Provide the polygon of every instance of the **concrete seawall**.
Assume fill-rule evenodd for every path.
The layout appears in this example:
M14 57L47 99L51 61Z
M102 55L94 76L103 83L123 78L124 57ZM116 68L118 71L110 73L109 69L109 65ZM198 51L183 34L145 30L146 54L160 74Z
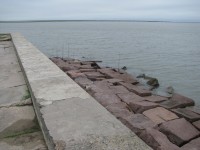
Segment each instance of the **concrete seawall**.
M127 150L131 149L138 150L147 150L152 148L149 147L131 131L126 127L112 115L77 84L36 48L22 36L17 33L13 33L11 36L23 71L26 78L33 102L35 111L45 138L45 140L49 150L59 149L60 150L79 150L100 149L111 150L115 149L122 150L126 149Z

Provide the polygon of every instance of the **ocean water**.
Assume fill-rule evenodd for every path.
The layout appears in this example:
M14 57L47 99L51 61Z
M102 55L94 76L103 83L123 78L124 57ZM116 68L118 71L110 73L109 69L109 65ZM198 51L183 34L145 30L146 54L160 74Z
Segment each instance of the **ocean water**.
M103 61L102 65L119 68L126 66L128 70L127 71L135 76L139 74L144 73L150 76L158 78L160 85L160 89L170 86L174 87L175 91L196 100L196 104L200 106L200 23L177 23L155 22L111 22L89 21L72 21L70 22L58 22L12 23L0 23L0 32L4 33L7 32L19 32L22 34L45 54L49 57L56 56L78 58L78 59L99 60Z

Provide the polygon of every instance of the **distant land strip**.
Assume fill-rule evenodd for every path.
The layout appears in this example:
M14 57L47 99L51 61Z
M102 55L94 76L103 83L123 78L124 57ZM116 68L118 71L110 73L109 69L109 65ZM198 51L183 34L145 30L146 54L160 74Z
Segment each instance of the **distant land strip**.
M9 20L11 21L0 21L0 23L25 23L40 22L160 22L175 23L200 23L200 22L185 22L169 21L157 21L151 20L153 21L149 20L151 21L145 20L19 20L15 21Z

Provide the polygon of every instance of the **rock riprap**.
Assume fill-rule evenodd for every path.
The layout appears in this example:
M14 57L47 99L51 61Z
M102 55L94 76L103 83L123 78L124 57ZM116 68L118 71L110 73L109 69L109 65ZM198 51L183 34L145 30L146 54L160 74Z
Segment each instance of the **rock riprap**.
M177 93L173 93L171 97L155 95L152 91L147 89L143 88L137 79L124 71L112 68L103 68L96 64L94 69L91 64L94 64L94 62L87 62L87 66L81 65L86 63L83 62L85 61L75 60L75 64L68 60L64 60L58 57L50 58L56 65L62 69L63 64L67 64L68 68L72 68L74 69L63 70L83 88L90 94L102 105L128 127L146 142L151 147L156 150L181 150L182 146L185 149L185 147L192 147L191 143L197 143L194 139L198 140L199 132L197 129L199 129L199 114L194 110L198 110L190 107L195 105L193 100ZM197 147L198 144L196 144L193 147Z

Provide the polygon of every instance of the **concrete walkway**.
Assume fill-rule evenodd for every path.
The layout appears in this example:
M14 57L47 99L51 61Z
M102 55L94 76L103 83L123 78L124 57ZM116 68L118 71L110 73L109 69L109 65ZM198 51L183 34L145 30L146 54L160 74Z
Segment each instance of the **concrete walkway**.
M36 150L34 149L47 150L39 127L36 120L34 111L30 97L23 75L17 59L15 51L13 45L11 41L0 41L0 149L3 150Z
M26 76L33 99L34 107L47 144L49 150L59 149L60 150L111 150L150 150L150 148L140 139L112 115L69 77L63 72L43 54L23 37L19 34L15 33L12 36L14 44Z

